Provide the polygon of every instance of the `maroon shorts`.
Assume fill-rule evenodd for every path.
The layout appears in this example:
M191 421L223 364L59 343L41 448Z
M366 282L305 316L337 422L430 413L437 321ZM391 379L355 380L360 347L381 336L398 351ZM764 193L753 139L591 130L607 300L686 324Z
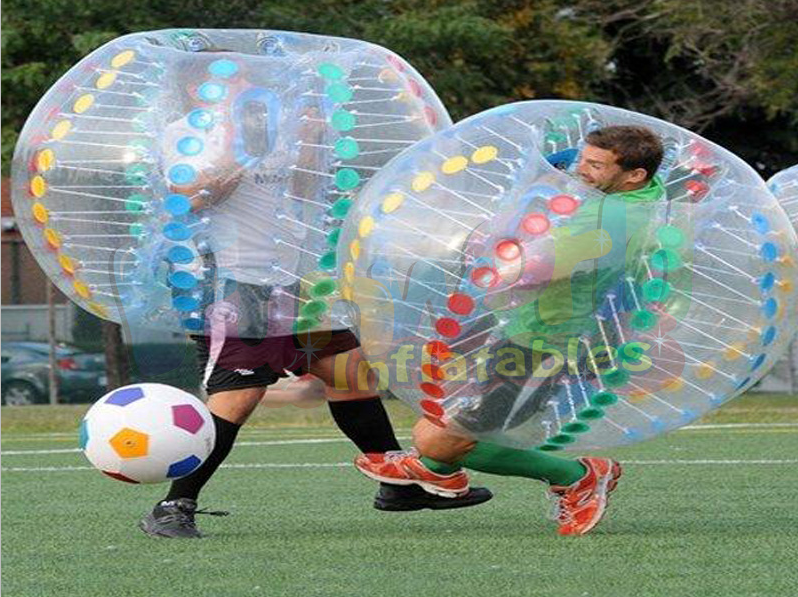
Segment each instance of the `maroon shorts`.
M353 350L360 345L356 336L350 330L338 330L330 332L316 332L259 339L230 337L219 340L220 346L211 346L211 339L207 336L191 336L196 341L199 371L208 394L238 389L270 386L290 373L301 375L307 373L312 364L323 358Z

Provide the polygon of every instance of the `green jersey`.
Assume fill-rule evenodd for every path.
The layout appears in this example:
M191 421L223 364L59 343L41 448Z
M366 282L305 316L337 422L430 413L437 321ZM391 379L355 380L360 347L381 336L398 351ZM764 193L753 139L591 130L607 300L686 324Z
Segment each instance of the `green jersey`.
M665 192L662 182L656 175L645 187L634 191L610 194L585 202L569 220L567 227L560 227L555 232L555 255L552 275L548 285L519 307L503 312L510 320L506 329L509 338L516 344L529 347L534 339L544 339L546 345L563 349L570 338L599 333L594 315L598 306L602 304L608 292L622 284L627 273L634 275L641 255L650 238L649 229L655 219L654 215Z

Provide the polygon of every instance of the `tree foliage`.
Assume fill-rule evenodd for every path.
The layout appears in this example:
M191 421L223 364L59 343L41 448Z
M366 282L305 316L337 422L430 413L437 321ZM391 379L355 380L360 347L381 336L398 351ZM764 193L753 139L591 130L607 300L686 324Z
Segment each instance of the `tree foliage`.
M166 28L263 28L293 30L358 38L383 45L405 56L433 85L456 119L508 102L536 98L585 99L647 112L703 133L769 171L798 161L798 45L798 4L793 0L295 0L187 0L171 3L158 0L7 0L3 10L2 81L6 92L2 101L3 168L6 172L16 135L38 99L75 61L107 41L130 32Z

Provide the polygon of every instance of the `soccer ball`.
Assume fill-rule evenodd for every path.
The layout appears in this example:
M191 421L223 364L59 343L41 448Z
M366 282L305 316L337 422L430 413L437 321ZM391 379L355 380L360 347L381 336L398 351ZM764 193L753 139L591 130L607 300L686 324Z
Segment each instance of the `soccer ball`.
M80 426L80 447L92 465L110 477L130 483L157 483L172 480L189 474L198 468L211 452L215 441L215 427L210 413L203 402L190 394L174 387L155 383L140 383L119 388L105 395L89 409Z

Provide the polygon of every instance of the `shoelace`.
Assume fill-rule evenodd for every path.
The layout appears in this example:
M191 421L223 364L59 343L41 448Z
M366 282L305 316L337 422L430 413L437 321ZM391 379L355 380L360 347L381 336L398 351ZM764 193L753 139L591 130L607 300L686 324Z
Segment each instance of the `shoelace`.
M388 451L384 453L384 460L400 460L404 458L409 456L413 457L417 457L419 452L414 448L409 448L411 449L392 451Z
M178 506L174 506L174 511L159 517L160 522L165 523L176 523L182 527L193 527L195 523L193 518L197 514L201 514L215 516L226 516L230 514L228 511L210 511L206 509L195 510L193 511L183 509Z
M201 514L215 516L226 516L230 515L230 511L212 511L205 509L195 510L194 514Z

